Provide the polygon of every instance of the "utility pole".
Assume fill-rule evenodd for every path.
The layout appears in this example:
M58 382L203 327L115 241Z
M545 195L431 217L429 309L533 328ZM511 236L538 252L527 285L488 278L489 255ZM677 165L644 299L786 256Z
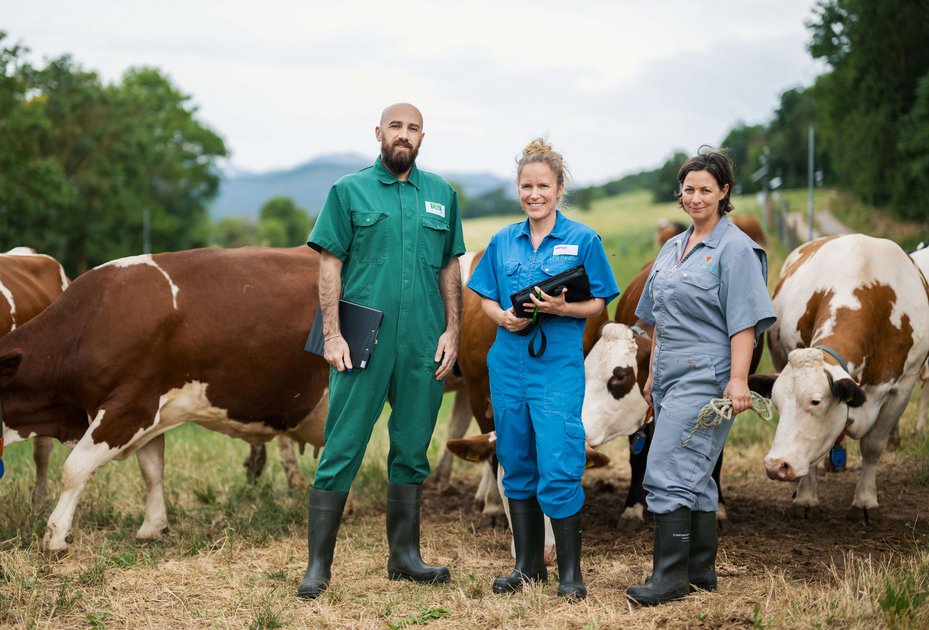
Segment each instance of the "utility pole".
M808 240L813 240L814 203L814 128L812 124L809 127L808 154L808 185L809 189L808 200Z
M150 209L148 204L143 204L143 254L151 254L150 231Z

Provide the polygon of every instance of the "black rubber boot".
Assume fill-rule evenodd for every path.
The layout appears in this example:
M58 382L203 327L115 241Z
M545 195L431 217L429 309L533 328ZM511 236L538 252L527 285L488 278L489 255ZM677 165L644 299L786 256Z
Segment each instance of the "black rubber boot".
M331 568L337 535L348 493L311 489L309 496L308 517L308 567L297 592L298 598L315 599L327 588L331 575Z
M558 595L570 600L576 600L585 599L587 592L583 580L580 564L582 540L581 512L579 511L572 516L562 519L551 519L556 545L557 562L559 574L559 585L557 591Z
M627 598L638 605L656 605L686 597L690 591L688 575L688 565L690 550L691 510L687 508L679 508L671 513L655 515L653 562L653 573L642 586L632 586L627 589Z
M447 582L450 578L449 570L445 567L428 565L423 562L420 552L420 513L422 489L421 485L388 483L387 510L386 519L388 540L390 551L388 563L388 577L392 580L404 579L422 583L438 583Z
M715 591L717 585L717 578L715 567L718 545L716 512L709 512L693 511L691 524L690 551L688 567L688 573L691 590Z
M544 516L536 497L524 500L509 499L509 506L516 557L515 569L507 576L497 577L493 582L492 589L494 593L505 593L519 591L525 582L547 582L547 569L544 559L545 529L544 524Z

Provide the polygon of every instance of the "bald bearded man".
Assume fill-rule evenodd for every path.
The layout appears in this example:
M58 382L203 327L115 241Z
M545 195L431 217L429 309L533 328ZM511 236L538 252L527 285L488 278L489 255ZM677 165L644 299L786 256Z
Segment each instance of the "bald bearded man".
M313 599L328 587L337 533L350 485L359 469L375 423L387 400L390 404L386 526L390 552L387 577L436 584L450 580L448 568L424 564L420 554L420 521L421 487L429 472L427 453L444 390L444 379L457 359L460 324L461 286L458 258L465 251L456 193L441 177L418 169L414 164L424 136L422 113L410 103L398 103L385 108L374 134L382 149L374 165L339 180L331 189L307 244L320 253L320 307L323 313L324 353L330 367L328 414L324 434L325 444L308 502L308 567L297 596ZM384 312L375 348L365 370L352 365L348 346L341 334L338 311L339 298Z

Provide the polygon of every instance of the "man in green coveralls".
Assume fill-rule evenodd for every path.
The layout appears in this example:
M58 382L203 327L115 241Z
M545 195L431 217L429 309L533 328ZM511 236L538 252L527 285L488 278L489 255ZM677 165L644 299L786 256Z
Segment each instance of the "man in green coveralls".
M339 180L331 189L307 244L320 252L320 304L323 320L325 358L330 364L329 407L324 436L325 445L309 497L308 520L309 563L297 596L316 599L328 585L338 528L350 486L361 464L371 433L386 401L390 402L388 472L387 531L389 545L388 578L433 583L449 581L449 569L425 564L419 552L421 487L429 472L427 453L445 387L443 381L457 358L460 327L461 281L458 257L465 251L455 190L439 176L419 170L414 163L424 135L422 115L416 107L401 102L385 109L374 132L382 150L374 165ZM339 298L384 311L376 345L365 369L353 369L347 344L340 333L338 307Z

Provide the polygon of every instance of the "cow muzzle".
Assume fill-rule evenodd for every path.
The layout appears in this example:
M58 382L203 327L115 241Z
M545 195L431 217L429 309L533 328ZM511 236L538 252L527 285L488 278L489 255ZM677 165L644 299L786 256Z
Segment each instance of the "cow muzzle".
M767 475L770 479L778 481L792 481L796 479L793 467L788 463L781 459L770 459L766 458L764 463Z

